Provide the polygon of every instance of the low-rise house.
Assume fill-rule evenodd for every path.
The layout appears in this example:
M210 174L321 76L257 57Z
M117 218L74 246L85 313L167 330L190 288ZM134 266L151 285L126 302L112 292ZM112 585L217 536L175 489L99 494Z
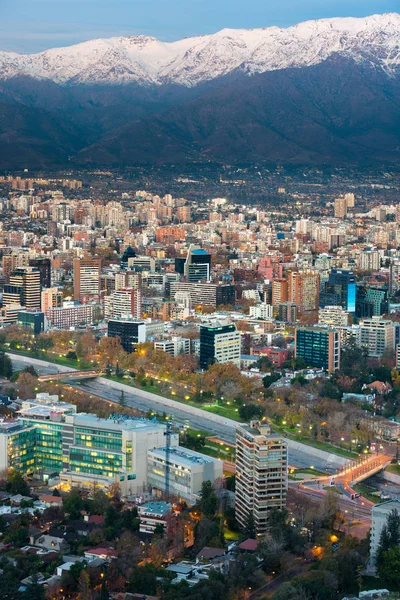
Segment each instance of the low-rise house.
M70 548L69 545L63 537L58 537L50 535L44 534L35 539L32 536L30 539L30 543L35 546L49 550L54 550L61 553L68 552Z
M90 561L99 558L109 561L118 557L117 552L111 548L98 547L85 551L84 554L85 558Z
M157 527L160 526L166 529L168 517L171 515L171 504L163 501L159 501L155 502L149 502L138 507L140 522L139 531L145 533L154 533Z

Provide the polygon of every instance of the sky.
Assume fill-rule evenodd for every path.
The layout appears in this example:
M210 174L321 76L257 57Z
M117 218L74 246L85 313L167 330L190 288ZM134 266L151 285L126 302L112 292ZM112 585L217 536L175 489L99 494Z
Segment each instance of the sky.
M273 26L286 27L305 20L332 17L354 16L358 17L387 12L395 12L400 10L399 0L0 0L0 50L14 51L23 53L38 52L49 48L70 45L93 38L120 35L152 35L164 41L171 41L190 36L213 33L224 28L252 28Z

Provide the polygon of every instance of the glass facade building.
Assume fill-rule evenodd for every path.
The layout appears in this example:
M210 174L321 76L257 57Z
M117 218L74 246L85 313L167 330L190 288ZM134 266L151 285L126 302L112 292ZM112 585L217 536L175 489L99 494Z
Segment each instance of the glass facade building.
M340 369L340 335L338 331L333 329L310 327L308 328L297 328L295 335L295 349L296 357L300 357L305 361L307 366L321 368L331 372Z

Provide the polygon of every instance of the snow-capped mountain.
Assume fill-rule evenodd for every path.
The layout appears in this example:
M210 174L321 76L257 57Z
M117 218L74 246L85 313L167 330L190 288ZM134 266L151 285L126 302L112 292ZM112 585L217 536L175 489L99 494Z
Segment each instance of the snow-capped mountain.
M400 14L392 13L363 18L339 18L305 22L285 29L274 27L250 30L225 29L215 34L189 38L170 43L162 42L152 37L141 36L98 39L65 48L52 49L38 54L22 55L14 53L0 52L0 79L4 80L19 76L30 76L37 79L48 80L64 85L83 84L124 84L134 82L144 85L158 85L173 83L189 87L237 71L250 74L316 65L337 53L350 57L357 62L370 62L380 67L390 75L400 70Z

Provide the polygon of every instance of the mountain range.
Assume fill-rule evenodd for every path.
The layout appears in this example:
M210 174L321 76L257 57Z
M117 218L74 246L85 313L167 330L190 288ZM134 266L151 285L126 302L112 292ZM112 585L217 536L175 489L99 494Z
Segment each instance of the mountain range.
M250 30L223 30L218 33L167 43L145 36L99 39L31 55L0 52L0 169L35 168L68 164L115 166L189 162L270 162L325 165L348 164L366 166L376 162L398 164L400 157L400 15L393 13L362 18L328 19L306 22L284 29L274 27Z

